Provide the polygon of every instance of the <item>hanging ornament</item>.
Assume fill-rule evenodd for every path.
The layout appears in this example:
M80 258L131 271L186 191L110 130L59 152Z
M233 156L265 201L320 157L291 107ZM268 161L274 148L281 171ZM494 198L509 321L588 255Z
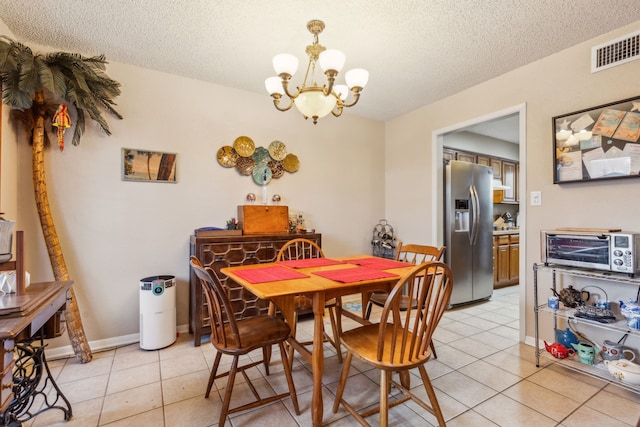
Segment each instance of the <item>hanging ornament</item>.
M58 145L61 151L64 149L64 133L67 128L71 127L71 122L70 117L67 111L67 106L61 103L53 117L52 122L53 126L57 127L57 137Z

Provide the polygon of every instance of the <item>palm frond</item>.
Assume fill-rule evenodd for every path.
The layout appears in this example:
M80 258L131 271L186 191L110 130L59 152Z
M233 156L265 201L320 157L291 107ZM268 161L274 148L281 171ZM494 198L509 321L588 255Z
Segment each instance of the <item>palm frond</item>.
M37 73L38 78L42 87L47 90L53 93L56 93L55 89L55 84L52 71L50 67L46 64L43 57L39 56L34 56L34 69Z
M83 135L85 128L85 119L83 110L77 110L77 115L75 127L73 136L72 140L72 144L76 146L79 145L81 136Z
M23 91L19 88L20 75L17 69L6 73L3 76L3 89L2 98L4 103L10 106L14 109L25 110L31 108L33 101L32 97L30 94Z
M21 58L19 65L20 72L19 87L20 90L32 96L35 94L35 88L38 83L38 75L36 67L34 67L34 61L35 57L31 56L27 57Z
M110 135L109 126L103 115L103 110L119 119L123 118L115 109L114 98L120 95L120 84L105 74L107 61L104 55L85 57L79 54L61 52L34 56L29 48L4 36L0 36L0 77L4 84L2 96L5 103L22 110L32 108L34 94L39 91L46 91L61 97L76 110L77 116L72 144L78 145L85 128L85 121L87 116L96 121L103 131ZM47 111L45 115L49 117L51 113Z
M66 79L64 75L57 66L53 65L49 67L52 74L53 84L53 92L59 96L64 97L67 91Z
M11 44L4 41L0 40L0 73L6 70L14 69L16 66L16 56L12 53L13 49Z

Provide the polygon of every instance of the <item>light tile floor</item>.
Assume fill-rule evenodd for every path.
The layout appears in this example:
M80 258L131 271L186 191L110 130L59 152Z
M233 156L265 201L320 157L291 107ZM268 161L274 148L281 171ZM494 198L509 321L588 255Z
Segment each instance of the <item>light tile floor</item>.
M434 336L438 358L428 362L427 367L448 425L452 427L469 426L635 426L640 420L640 395L603 381L547 364L536 369L533 347L518 342L518 285L497 290L489 301L446 312ZM203 397L215 350L208 342L196 348L191 335L183 334L172 346L158 351L144 351L136 344L94 354L94 361L82 365L73 358L49 362L54 376L73 406L73 418L66 423L60 410L48 410L27 423L27 427L54 426L168 426L216 426L226 379L216 383L209 400ZM294 414L290 399L230 416L226 424L232 426L310 426L312 379L309 364L297 358L294 364L294 378L301 410L300 417ZM342 409L335 415L331 409L341 367L331 346L325 345L324 402L324 423L333 427L359 425ZM358 409L374 404L378 396L378 372L369 370L355 360L345 394ZM390 425L437 425L435 418L410 401L390 410ZM279 355L275 352L270 375L266 377L262 369L253 368L250 375L257 380L259 390L264 393L283 392L286 386ZM248 389L240 376L234 391L232 406L247 397ZM306 319L299 323L299 334L310 338L313 321ZM419 377L412 375L412 384L419 395L425 396ZM377 414L368 419L374 426L379 425ZM345 330L356 325L346 318Z

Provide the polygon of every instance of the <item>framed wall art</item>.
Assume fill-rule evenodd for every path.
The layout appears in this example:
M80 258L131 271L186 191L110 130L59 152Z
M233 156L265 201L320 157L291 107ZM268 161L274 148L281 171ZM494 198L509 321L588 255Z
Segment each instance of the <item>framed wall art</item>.
M554 146L554 183L559 184L563 183L636 177L640 177L640 96L559 116L553 117L552 122Z
M122 148L122 180L127 181L136 181L157 182L176 183L176 153L169 153L154 151L149 151L126 148Z

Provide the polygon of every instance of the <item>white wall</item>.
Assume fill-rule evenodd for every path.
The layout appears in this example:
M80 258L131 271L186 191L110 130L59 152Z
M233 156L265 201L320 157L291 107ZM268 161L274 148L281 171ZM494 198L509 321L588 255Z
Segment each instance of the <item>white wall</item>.
M269 96L251 93L122 64L110 63L106 74L122 84L122 95L115 101L124 120L107 117L113 136L104 135L91 121L79 147L72 146L69 130L64 152L52 146L45 154L49 198L54 219L76 293L86 333L94 348L133 338L138 332L139 280L150 275L167 274L176 276L178 289L178 325L188 325L189 238L195 228L203 226L224 226L227 219L237 216L237 206L245 203L246 194L253 191L260 198L262 189L249 178L218 164L215 153L221 146L232 145L237 136L250 136L258 146L266 147L274 140L281 140L300 160L300 171L272 181L268 186L269 194L279 193L285 205L304 214L307 226L322 234L325 253L337 256L352 253L370 253L371 230L384 214L384 144L383 123L359 118L347 110L340 119L332 116L321 119L315 126L294 110L285 113L276 111ZM4 145L19 147L19 212L27 243L27 267L34 282L53 279L36 213L31 176L31 151L21 131L18 141L7 138ZM121 181L121 147L177 152L177 184L134 182ZM52 342L51 347L67 346L67 335Z
M619 227L623 229L640 230L637 213L640 208L639 188L640 180L630 179L559 185L553 184L553 154L551 117L639 95L638 76L640 72L640 60L594 74L590 72L590 46L639 30L639 21L606 35L558 53L390 121L386 123L386 218L404 233L412 235L415 241L438 243L431 226L438 209L432 203L432 191L441 191L432 181L432 168L442 162L433 159L432 132L518 105L526 103L526 188L521 188L521 201L528 202L529 191L538 190L542 192L542 207L528 207L524 229L526 245L520 247L527 252L525 264L527 296L526 309L526 336L533 336L532 283L533 279L532 264L539 261L539 232L543 229L559 227Z

